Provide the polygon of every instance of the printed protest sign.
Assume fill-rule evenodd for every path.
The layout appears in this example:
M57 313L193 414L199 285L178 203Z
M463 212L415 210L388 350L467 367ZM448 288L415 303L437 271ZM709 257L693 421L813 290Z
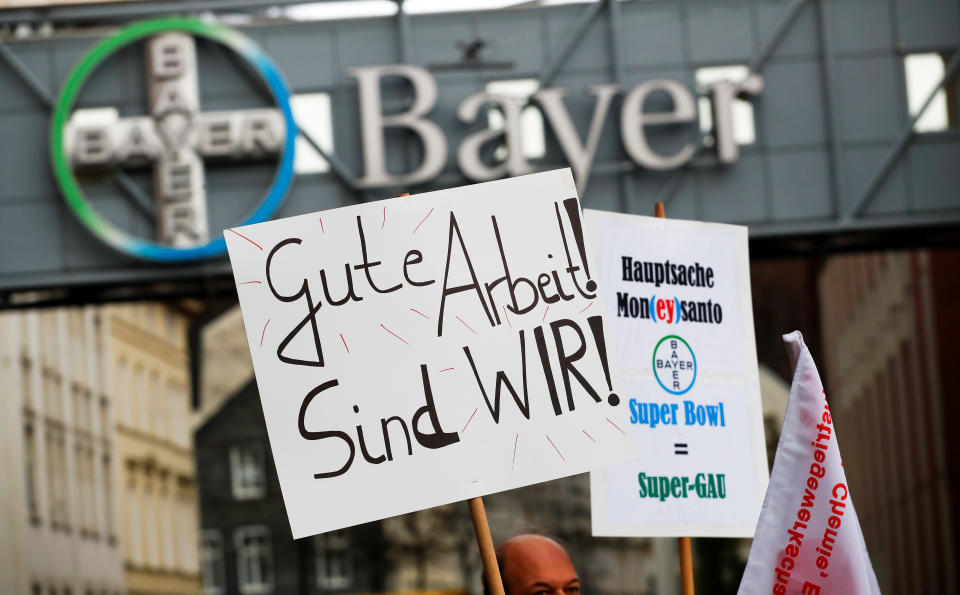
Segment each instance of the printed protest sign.
M614 384L608 351L574 183L568 169L360 205L232 229L225 232L273 455L294 537L300 537L578 473L627 460L632 451L625 427L627 407Z
M585 211L587 234L594 247L601 303L627 404L635 461L591 474L593 533L600 536L753 536L768 477L753 329L746 227Z

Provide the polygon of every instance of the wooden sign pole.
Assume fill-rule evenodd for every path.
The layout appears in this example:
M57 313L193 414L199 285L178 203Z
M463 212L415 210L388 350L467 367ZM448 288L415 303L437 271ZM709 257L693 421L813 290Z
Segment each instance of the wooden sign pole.
M694 595L694 584L692 558L691 541L689 537L678 537L678 547L681 575L682 595ZM665 218L665 209L662 202L655 202L655 216L659 218Z
M487 584L492 595L504 595L504 589L498 565L494 546L487 519L483 502L481 496L468 499L469 506L483 565Z

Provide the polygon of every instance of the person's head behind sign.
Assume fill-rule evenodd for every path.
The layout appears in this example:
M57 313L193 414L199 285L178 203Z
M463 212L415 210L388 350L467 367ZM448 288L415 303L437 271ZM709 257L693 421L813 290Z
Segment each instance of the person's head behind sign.
M530 534L521 534L504 541L497 549L497 559L506 595L580 595L580 581L570 557L566 551L559 543L545 536ZM488 586L484 580L484 595L490 595Z

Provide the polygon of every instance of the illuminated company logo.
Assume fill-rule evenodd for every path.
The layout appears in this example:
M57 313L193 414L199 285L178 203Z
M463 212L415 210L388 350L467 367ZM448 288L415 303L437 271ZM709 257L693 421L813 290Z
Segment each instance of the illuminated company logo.
M668 392L675 395L681 395L690 390L695 382L697 373L697 363L693 350L685 340L676 335L669 335L662 338L655 347L652 361L654 374L661 387Z
M289 91L275 65L258 46L237 31L191 19L169 18L140 22L123 29L95 45L72 70L55 105L50 139L54 173L64 198L79 220L95 235L115 249L132 256L153 261L189 261L219 255L225 251L225 241L219 232L212 239L208 230L204 160L244 160L278 156L279 166L273 181L259 205L238 226L265 221L277 210L292 183L295 131ZM149 115L122 118L109 125L70 124L70 114L83 84L104 60L126 45L145 39ZM128 234L94 209L77 181L74 170L145 165L153 169L157 239L153 242ZM200 110L195 36L205 37L238 53L261 78L276 102L276 108L207 112Z

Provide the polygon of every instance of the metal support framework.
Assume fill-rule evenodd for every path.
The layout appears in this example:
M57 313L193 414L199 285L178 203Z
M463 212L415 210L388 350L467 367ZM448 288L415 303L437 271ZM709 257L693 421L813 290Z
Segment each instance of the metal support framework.
M821 40L821 78L823 87L822 91L830 157L830 182L833 213L837 216L842 212L844 185L846 178L843 157L841 152L840 123L835 104L835 93L837 77L833 54L833 40L829 8L825 0L818 0L819 32Z
M0 58L9 65L20 78L28 88L40 101L48 110L53 110L54 100L44 85L34 74L13 52L6 43L0 40Z
M0 59L9 65L25 85L39 100L49 113L54 108L54 99L42 83L33 73L1 39L0 41ZM151 201L140 189L128 174L119 169L114 169L118 185L134 202L140 210L144 210L145 205L149 205ZM145 212L152 221L153 218L153 207L146 207Z
M619 0L606 0L607 6L608 25L610 30L610 53L611 67L614 81L617 85L622 87L624 78L624 70L622 57L621 34L620 25L622 21ZM621 211L627 212L632 191L632 178L624 172L618 176L620 195L618 205Z
M156 222L156 215L154 205L152 199L144 193L140 187L135 183L131 177L118 167L114 166L111 170L117 186L130 197L134 205L149 221Z
M945 69L944 75L938 83L929 94L918 111L904 128L898 138L882 161L880 166L864 190L850 208L844 215L843 219L848 222L860 215L883 183L916 134L914 128L917 122L924 114L938 93L949 80L954 77L960 68L960 47L958 47Z
M309 133L302 128L298 128L298 132L304 139L322 158L326 160L330 167L337 177L349 187L352 188L357 176L336 154L325 150Z
M787 32L788 32L798 16L802 8L810 2L810 0L793 0L780 19L771 35L751 59L748 66L750 72L760 72L769 60Z
M914 137L914 126L946 83L960 71L960 49L947 66L944 76L892 145L868 184L846 211L843 199L845 176L839 122L835 104L836 72L833 56L830 12L828 0L817 0L822 50L821 63L824 108L830 155L830 180L837 223L850 228L866 209ZM290 6L319 0L150 0L142 2L101 5L64 5L49 7L0 10L0 24L22 23L117 22L164 13L236 12L253 11L271 6ZM607 9L611 79L619 85L624 79L622 44L621 8L616 0L601 0L585 6L566 30L537 76L541 87L550 86L602 10ZM812 0L790 0L769 36L756 51L749 62L750 72L762 72L801 13ZM47 110L52 110L55 98L46 86L4 41L0 39L0 61L9 65L30 92ZM300 128L296 131L329 163L331 172L351 189L358 176L335 154L325 150L307 131ZM116 184L149 219L154 217L151 200L126 172L118 168L114 170ZM398 56L403 63L412 59L410 15L404 10L404 0L394 0L399 8L396 17ZM626 172L637 169L631 162L595 163L594 172L620 172L621 210L629 206L631 178ZM681 187L686 171L705 162L699 161L668 173L655 200L668 204ZM705 148L699 147L695 157L702 156ZM246 67L240 70L252 76ZM257 88L264 92L258 80Z
M409 16L404 9L404 0L396 0L398 10L396 16L396 20L399 50L400 62L405 63L409 62L410 52L410 25Z
M784 37L796 20L801 10L810 0L793 0L791 4L787 7L771 35L756 52L749 62L749 72L761 73ZM672 171L664 182L655 201L668 205L675 196L682 184L681 178L684 172L688 170L689 165ZM694 159L704 151L706 147L700 146L692 158Z
M114 2L84 5L64 5L0 10L0 24L55 22L117 22L164 14L186 14L204 12L224 12L235 13L269 8L335 0L156 0L148 1L142 0L135 2Z
M607 4L607 2L595 2L583 9L579 17L564 34L564 40L550 61L541 71L538 76L541 88L549 86L553 81L560 69L564 64L569 56L578 46L588 28L600 12Z
M350 167L337 156L321 147L311 134L298 124L297 131L304 139L329 165L334 174L349 187L352 187L357 177ZM217 47L236 68L242 72L251 84L266 101L273 102L274 98L263 85L259 78L255 76L246 62L238 57L236 53L227 50L219 44L212 44Z

